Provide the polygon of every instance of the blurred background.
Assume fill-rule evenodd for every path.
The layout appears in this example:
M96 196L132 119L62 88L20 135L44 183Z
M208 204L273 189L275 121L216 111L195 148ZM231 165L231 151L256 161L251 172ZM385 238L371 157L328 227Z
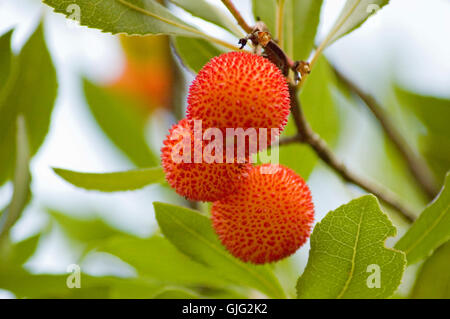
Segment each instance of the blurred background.
M31 161L32 200L11 232L12 244L28 240L23 261L27 276L21 273L15 277L13 269L0 275L0 298L52 296L65 297L68 293L63 280L60 289L40 290L35 287L50 285L45 276L33 282L31 274L67 275L68 264L79 264L84 274L94 276L111 276L115 278L139 278L147 266L146 278L160 272L136 257L162 259L162 248L152 251L147 245L130 259L125 258L130 248L111 245L98 249L98 242L111 237L133 239L136 244L158 232L151 203L158 201L189 205L171 190L161 185L152 185L138 191L107 194L82 190L70 185L55 174L51 167L57 167L86 172L110 172L142 167L158 166L159 150L168 128L184 115L186 103L186 91L195 74L181 63L168 36L128 37L114 36L76 25L37 0L0 0L0 36L13 28L12 50L17 54L42 20L45 41L56 70L58 89L48 133L42 146ZM427 159L441 186L445 172L450 168L450 131L448 127L450 107L450 2L446 0L392 0L387 6L356 31L338 41L325 51L325 56L331 64L380 101L404 135ZM317 120L310 121L351 168L387 186L419 211L428 203L427 198L417 187L400 157L386 139L374 118L358 99L346 93L323 61L315 81L317 87L305 92L307 112L316 112ZM317 222L328 212L362 193L359 189L345 183L302 146L288 150L295 156L280 152L281 159L307 178L312 190ZM281 280L289 286L302 272L307 260L309 246L305 245L292 257L276 265ZM182 19L232 43L237 43L237 38L225 30L196 18L172 3L169 8ZM345 0L326 0L323 5L316 44L332 26ZM12 183L0 181L0 210L7 206L13 193ZM417 266L407 272L398 296L407 296L413 281ZM234 1L249 22L253 22L251 1ZM439 123L431 123L429 116L437 107L444 109ZM392 219L402 235L405 230L405 224L392 213ZM130 296L131 287L119 291L116 296ZM90 296L103 296L104 290L94 290ZM223 8L219 1L209 0L212 5ZM440 137L430 141L431 135Z

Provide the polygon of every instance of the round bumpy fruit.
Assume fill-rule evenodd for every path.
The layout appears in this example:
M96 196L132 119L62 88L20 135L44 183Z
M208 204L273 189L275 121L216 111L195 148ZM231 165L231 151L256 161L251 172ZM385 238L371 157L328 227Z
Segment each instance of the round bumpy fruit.
M203 128L219 128L225 133L227 128L241 128L245 130L253 127L259 135L259 129L264 128L268 129L267 140L269 145L276 136L271 135L271 129L279 129L280 133L286 124L290 111L290 101L288 85L280 70L271 62L265 58L251 53L241 51L223 54L214 58L202 68L193 82L189 91L187 114L189 119L202 120ZM260 144L260 148L265 146Z
M165 172L166 179L170 185L179 195L183 196L189 200L200 201L215 201L229 194L235 190L237 184L246 174L251 168L250 164L226 163L225 157L222 163L212 162L214 159L207 155L208 153L204 151L208 144L201 141L201 137L194 136L194 127L192 121L184 119L172 127L165 141L161 151L162 166Z
M311 228L314 218L314 208L311 197L310 191L304 180L290 169L280 165L267 164L255 167L248 173L246 178L242 180L234 193L214 203L212 207L212 214L213 226L221 241L231 254L245 262L251 262L257 264L262 264L276 261L284 258L294 253L298 248L302 246L310 235Z

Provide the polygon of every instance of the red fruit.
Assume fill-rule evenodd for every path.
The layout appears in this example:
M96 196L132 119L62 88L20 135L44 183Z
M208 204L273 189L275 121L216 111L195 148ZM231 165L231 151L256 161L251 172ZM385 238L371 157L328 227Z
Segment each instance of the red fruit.
M257 131L261 128L267 128L269 134L271 128L278 128L281 132L286 124L290 111L290 100L288 86L286 80L279 69L271 62L265 58L251 53L241 51L226 53L214 58L202 68L193 82L189 91L187 114L189 119L203 120L203 129L214 127L222 129L225 134L225 128L241 128L245 130L254 127ZM268 145L275 136L268 135Z
M194 140L193 123L187 119L183 119L177 124L172 127L167 137L161 150L162 165L166 175L166 179L172 188L174 188L178 194L185 197L190 200L201 201L215 201L229 194L235 190L237 182L242 179L251 167L249 164L237 164L239 163L228 164L225 159L220 163L208 163L206 159L203 155L203 150L208 145L204 142L200 144L201 148L200 163L195 163L195 145ZM183 155L183 145L190 143L190 161L179 161ZM173 154L181 156L174 160Z
M280 165L267 164L255 167L249 172L246 178L242 180L234 193L214 203L212 207L212 216L213 226L221 241L231 254L245 262L251 262L257 264L262 264L276 261L284 258L292 254L305 243L310 234L311 227L314 219L314 208L311 197L310 191L304 180L290 169Z

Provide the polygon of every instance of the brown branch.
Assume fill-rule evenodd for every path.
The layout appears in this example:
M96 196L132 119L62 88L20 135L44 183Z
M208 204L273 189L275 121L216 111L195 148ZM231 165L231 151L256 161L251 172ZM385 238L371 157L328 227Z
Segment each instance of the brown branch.
M350 171L335 155L328 146L310 127L303 113L296 89L301 88L309 72L306 72L302 77L301 81L297 85L289 84L291 99L291 109L294 120L298 130L298 135L280 140L280 145L285 145L297 142L308 144L313 149L320 159L321 159L345 180L358 186L370 193L372 193L378 197L385 203L400 212L403 217L411 223L416 219L415 214L399 200L395 194L379 185ZM285 58L285 63L289 68L297 70L296 66L294 63L274 41L270 39L263 47L275 56ZM250 35L255 34L255 28L250 27L245 21L239 12L232 3L231 0L221 0L235 18L240 26ZM310 72L313 63L311 63L311 67L308 63L308 69ZM247 39L241 39L245 41L239 42L245 44ZM256 42L253 38L252 41Z
M420 186L430 199L433 199L438 193L439 189L429 168L425 162L411 149L406 141L398 131L384 110L382 106L378 104L375 98L365 92L342 73L336 69L334 69L336 75L351 91L361 98L379 122L386 134L398 150L407 163L409 170Z
M300 139L300 135L293 135L295 136L291 136L280 138L280 139L277 144L279 146L284 146L289 145L300 142L301 138Z
M349 170L343 162L339 159L336 156L329 147L310 127L303 113L297 93L296 87L290 84L292 114L299 133L298 140L303 143L308 144L315 152L319 158L323 161L345 180L358 186L366 191L375 195L386 204L400 212L401 214L407 221L412 222L416 219L415 215L410 208L405 206L397 197L394 193L371 181Z
M231 0L222 0L222 2L227 8L236 20L243 30L247 33L251 33L253 30L253 28L249 25L246 22L240 13L234 5Z

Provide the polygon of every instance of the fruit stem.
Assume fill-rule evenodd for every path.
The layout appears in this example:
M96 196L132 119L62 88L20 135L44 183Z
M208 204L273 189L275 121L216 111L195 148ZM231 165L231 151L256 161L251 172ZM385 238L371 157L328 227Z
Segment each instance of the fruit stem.
M244 31L247 33L252 33L253 29L250 25L247 24L245 20L232 2L231 0L222 0L222 2L230 12Z

